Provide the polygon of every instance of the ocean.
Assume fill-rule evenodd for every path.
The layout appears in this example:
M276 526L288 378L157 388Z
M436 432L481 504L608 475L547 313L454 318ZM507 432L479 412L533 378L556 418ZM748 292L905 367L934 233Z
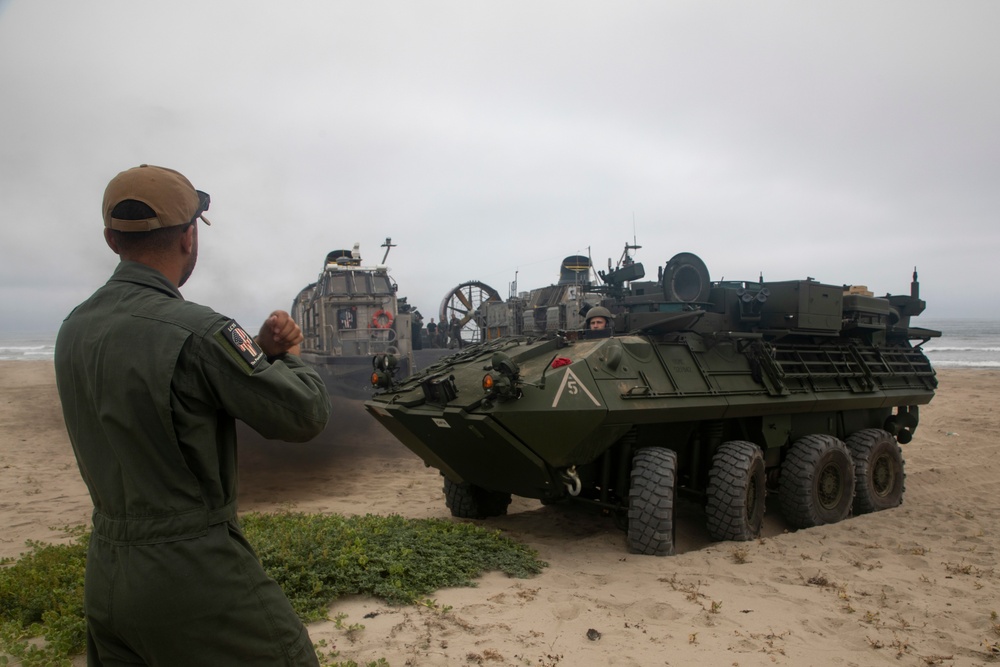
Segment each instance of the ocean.
M918 317L912 321L915 326L942 331L942 337L932 339L922 346L935 368L1000 368L1000 320L964 319L922 319ZM54 353L55 333L17 334L0 334L0 360L52 360Z
M942 337L932 339L922 346L934 368L1000 368L1000 320L964 319L931 319L923 320L919 317L912 319L911 325L942 331Z
M0 360L52 360L54 356L56 333L0 333Z

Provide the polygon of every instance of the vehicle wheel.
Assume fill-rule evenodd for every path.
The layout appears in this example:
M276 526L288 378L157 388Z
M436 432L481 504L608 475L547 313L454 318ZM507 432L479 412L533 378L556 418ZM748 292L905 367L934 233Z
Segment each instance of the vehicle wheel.
M676 503L676 452L660 447L647 447L639 450L634 456L629 493L628 524L628 547L634 553L661 556L674 555L675 530L674 513Z
M793 527L804 528L837 522L847 517L851 509L854 495L854 465L846 446L842 441L830 435L808 435L792 444L782 465L779 483L779 501L784 517Z
M447 506L454 517L478 519L505 515L512 498L511 494L499 492L490 491L469 483L456 483L444 476L444 492Z
M853 458L856 484L853 506L855 515L879 511L901 505L905 487L904 462L900 446L890 433L880 429L865 429L853 434L845 442Z
M729 441L721 444L714 457L708 480L706 510L708 531L711 538L718 541L728 540L745 541L759 537L765 509L765 467L762 452L754 443L745 441Z

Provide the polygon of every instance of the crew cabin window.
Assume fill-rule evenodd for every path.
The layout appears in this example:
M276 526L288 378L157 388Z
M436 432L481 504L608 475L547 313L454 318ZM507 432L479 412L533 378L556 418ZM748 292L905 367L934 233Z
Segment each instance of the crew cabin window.
M328 273L326 285L328 294L346 295L350 293L347 280L348 274L338 272L336 273Z
M392 287L387 274L372 274L361 272L344 271L328 273L326 279L326 294L335 295L392 295Z
M392 293L391 285L388 276L384 274L376 274L372 276L373 282L373 286L372 293L374 294L387 295Z

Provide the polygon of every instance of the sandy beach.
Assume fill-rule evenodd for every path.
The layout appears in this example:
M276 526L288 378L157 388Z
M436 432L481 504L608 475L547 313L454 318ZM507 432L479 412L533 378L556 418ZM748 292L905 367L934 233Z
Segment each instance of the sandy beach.
M921 409L921 422L913 441L903 447L907 470L905 503L896 509L807 530L789 532L769 498L764 537L749 543L710 543L700 507L684 503L679 512L678 555L667 559L628 554L624 536L611 519L587 510L544 506L535 500L515 499L507 516L482 522L532 546L550 566L532 579L513 579L491 572L474 588L443 589L432 596L439 607L395 607L369 597L337 600L330 611L366 628L348 635L331 620L309 626L314 643L323 639L360 664L383 657L391 666L468 665L553 667L557 665L699 665L703 667L766 665L992 665L1000 660L992 651L1000 642L1000 573L998 569L1000 498L1000 448L990 432L1000 427L1000 371L939 371L940 389L931 405ZM337 401L333 420L324 435L309 444L270 443L242 429L240 511L265 511L286 508L309 512L398 513L408 517L447 517L438 471L428 468L365 414L359 403ZM61 541L60 526L88 523L92 505L75 465L62 421L51 361L13 361L0 365L0 557L23 553L26 540Z

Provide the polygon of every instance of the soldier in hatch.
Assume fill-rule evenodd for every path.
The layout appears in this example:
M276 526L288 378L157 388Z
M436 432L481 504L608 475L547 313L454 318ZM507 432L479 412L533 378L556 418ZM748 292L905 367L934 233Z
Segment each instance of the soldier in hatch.
M613 322L613 317L609 310L601 306L591 308L587 311L585 323L585 328L590 330L611 329Z

